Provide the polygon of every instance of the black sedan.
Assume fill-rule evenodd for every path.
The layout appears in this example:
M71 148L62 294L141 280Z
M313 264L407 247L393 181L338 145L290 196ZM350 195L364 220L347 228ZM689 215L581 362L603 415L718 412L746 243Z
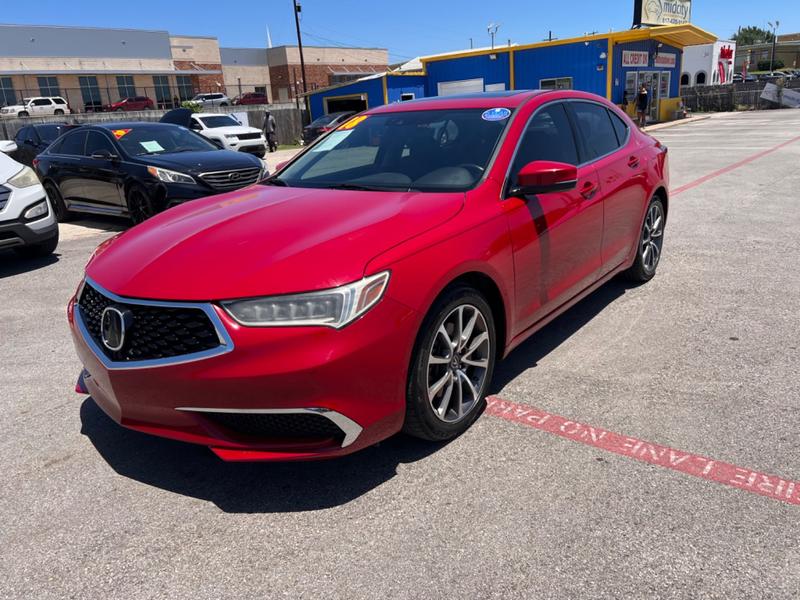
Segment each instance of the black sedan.
M75 212L128 216L135 224L171 206L193 199L231 191L256 183L266 174L264 162L252 155L220 149L205 138L183 127L174 124L133 122L129 123L106 123L82 126L63 135L34 161L35 167L52 202L59 221L67 220Z
M33 160L61 135L78 126L65 123L47 123L45 124L36 124L23 127L16 132L14 139L17 145L17 149L12 156L16 161L28 166L33 166Z
M307 126L303 128L303 140L305 144L309 144L323 134L337 127L348 118L356 113L352 111L346 111L342 112L337 112L324 115L316 119Z

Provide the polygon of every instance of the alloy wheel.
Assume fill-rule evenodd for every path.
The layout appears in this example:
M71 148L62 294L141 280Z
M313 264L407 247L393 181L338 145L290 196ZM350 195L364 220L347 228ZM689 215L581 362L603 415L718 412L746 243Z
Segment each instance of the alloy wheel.
M486 382L492 349L492 342L485 316L477 307L470 304L464 304L453 309L440 324L428 353L426 385L428 400L437 418L448 423L457 423L467 416L481 399Z
M649 208L644 224L640 248L642 265L647 273L651 273L655 271L660 259L663 242L664 222L664 215L662 205L658 202L653 202Z
M134 224L140 224L155 214L151 201L144 192L134 187L129 193L129 211L130 217Z

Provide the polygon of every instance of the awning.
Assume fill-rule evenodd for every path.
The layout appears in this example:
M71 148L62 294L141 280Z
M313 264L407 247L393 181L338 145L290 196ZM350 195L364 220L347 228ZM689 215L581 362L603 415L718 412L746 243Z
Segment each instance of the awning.
M616 43L653 39L680 48L696 45L709 44L717 41L717 36L691 24L671 25L639 28L610 34L611 40Z

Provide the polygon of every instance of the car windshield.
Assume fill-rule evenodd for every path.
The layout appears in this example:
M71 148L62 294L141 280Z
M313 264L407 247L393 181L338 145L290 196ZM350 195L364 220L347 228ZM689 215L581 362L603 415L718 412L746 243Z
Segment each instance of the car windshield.
M303 187L366 190L413 190L435 192L463 191L474 187L485 171L512 112L506 109L448 109L365 115L352 118L313 146L274 178L268 179L264 183Z
M70 127L63 125L41 125L36 128L36 130L41 140L46 143L51 143L61 135L67 131Z
M134 156L157 154L168 154L195 151L211 151L219 149L204 138L180 126L163 124L157 125L135 124L130 128L113 129L113 133L127 154Z
M214 115L216 116L203 117L199 117L203 124L208 128L212 128L236 126L241 126L241 124L232 117L225 115Z

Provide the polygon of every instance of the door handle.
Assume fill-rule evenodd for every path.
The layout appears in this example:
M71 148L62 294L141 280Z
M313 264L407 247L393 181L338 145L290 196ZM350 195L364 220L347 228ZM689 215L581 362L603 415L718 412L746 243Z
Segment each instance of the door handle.
M639 165L639 161L638 157L634 156L631 156L628 161L628 166L633 169L637 168Z
M597 191L599 186L595 183L591 181L586 181L581 187L580 192L582 196L586 199L590 199L594 196Z

